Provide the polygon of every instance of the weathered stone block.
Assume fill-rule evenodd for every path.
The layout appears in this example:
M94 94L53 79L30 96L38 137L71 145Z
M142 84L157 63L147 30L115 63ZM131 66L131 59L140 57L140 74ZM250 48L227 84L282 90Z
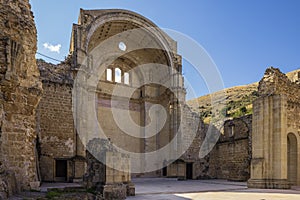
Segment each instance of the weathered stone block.
M40 191L40 184L42 184L38 181L34 181L36 182L30 182L30 189L36 191Z
M127 196L135 196L135 185L131 182L126 184L127 190Z
M103 195L104 199L109 200L122 200L126 199L127 190L126 185L122 184L118 183L120 184L108 184L103 186Z

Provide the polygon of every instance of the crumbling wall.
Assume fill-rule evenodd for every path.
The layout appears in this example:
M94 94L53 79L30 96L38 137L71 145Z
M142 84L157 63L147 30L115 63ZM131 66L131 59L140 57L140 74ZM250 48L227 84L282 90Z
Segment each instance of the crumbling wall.
M296 141L291 141L296 144L297 144L296 153L300 151L300 142L299 133L300 127L299 123L300 117L300 91L299 76L298 81L294 75L291 80L277 68L270 67L266 71L258 86L259 97L253 104L253 124L252 145L253 149L251 165L251 178L248 182L248 187L260 188L283 189L290 188L291 184L296 185L300 185L300 160L296 157L295 163L299 164L292 166L293 164L289 162L289 155L290 157L288 135L292 133ZM294 178L289 177L292 173ZM291 168L293 168L293 172L290 172Z
M68 85L63 85L52 83L43 83L43 87L44 91L43 97L38 107L37 118L39 125L39 133L40 165L42 180L45 181L54 181L54 173L55 159L60 159L64 158L69 159L74 156L76 139L75 136L75 130L73 121L72 108L72 87Z
M300 105L300 75L299 77L300 72L294 74L294 76L289 78L277 68L270 67L266 71L264 76L259 85L259 91L260 97L264 97L274 95L279 95L287 97L287 107L286 105L287 113L287 128L291 131L297 133L300 128L300 123L299 125L300 117L300 111L299 113Z
M19 0L15 1L9 0L1 0L0 3L0 94L0 161L1 168L0 175L0 188L2 197L6 198L9 193L9 188L18 186L10 191L16 192L20 189L29 189L38 185L36 150L35 148L36 140L36 130L35 111L41 95L42 90L35 58L37 40L36 37L36 30L30 5L28 0ZM15 178L6 178L15 176L17 185L13 179Z
M39 125L38 128L38 134L39 138L38 142L39 148L39 154L41 177L43 181L55 181L55 159L65 159L70 161L76 154L76 150L77 136L76 138L74 123L72 109L72 79L68 77L70 65L66 64L55 65L39 61L38 66L41 73L41 78L43 82L43 88L44 92L38 107L36 119ZM69 166L68 172L70 177L73 177L72 170L73 166ZM72 165L71 161L68 165Z
M201 120L198 115L185 108L183 113L187 123L183 123L184 129L182 142L193 139L193 141L185 153L180 158L186 163L192 163L193 167L192 168L193 179L208 179L212 178L221 179L225 179L237 181L245 181L249 179L250 173L251 147L252 117L252 115L249 115L234 119L225 121L224 126L224 133L222 134L219 129L212 125L210 127ZM208 133L208 129L212 135L220 135L220 137L210 153L203 158L198 157L200 149L203 145ZM197 133L190 133L188 130L197 124ZM182 170L188 170L186 167ZM181 173L185 174L185 171Z
M293 80L295 81L292 81L283 73L277 68L269 67L266 71L263 78L262 79L259 83L259 84L258 90L260 97L264 97L277 94L284 95L288 98L288 101L295 102L300 102L300 92L299 87L300 89L299 79L297 80L296 81L294 76Z
M224 125L224 134L220 136L219 141L209 155L209 165L208 176L211 178L224 179L238 181L247 181L250 176L251 145L252 120L252 115L249 115L231 120L227 120Z

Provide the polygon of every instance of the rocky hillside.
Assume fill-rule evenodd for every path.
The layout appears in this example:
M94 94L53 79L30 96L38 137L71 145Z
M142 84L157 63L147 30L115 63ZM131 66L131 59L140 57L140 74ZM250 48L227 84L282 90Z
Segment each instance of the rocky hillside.
M186 103L196 112L199 113L204 122L209 123L214 116L216 119L223 117L239 117L243 115L252 113L252 101L256 99L258 95L257 91L258 83L255 83L247 85L239 86L225 89L224 91L220 91L209 95L202 96L198 98L190 100ZM223 99L215 104L213 113L212 107L212 97Z
M211 122L212 118L216 121L224 117L227 118L234 118L249 114L252 114L252 101L258 97L257 86L258 88L258 82L251 84L229 88L223 90L218 92L187 101L187 103L192 109L194 111L200 114L201 118L207 123ZM290 80L295 81L300 77L300 69L293 71L286 74ZM212 109L212 97L215 96L214 99L218 99Z

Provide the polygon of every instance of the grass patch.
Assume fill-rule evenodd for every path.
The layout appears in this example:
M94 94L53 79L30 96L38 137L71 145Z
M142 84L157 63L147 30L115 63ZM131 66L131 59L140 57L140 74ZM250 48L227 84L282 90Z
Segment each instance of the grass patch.
M48 199L52 199L57 198L62 196L62 192L58 191L49 191L48 193L47 191L46 198Z
M63 198L67 195L81 194L85 194L89 193L95 195L99 194L98 193L95 189L96 188L90 188L88 189L83 189L79 190L75 189L66 190L52 189L46 193L46 199L59 199Z

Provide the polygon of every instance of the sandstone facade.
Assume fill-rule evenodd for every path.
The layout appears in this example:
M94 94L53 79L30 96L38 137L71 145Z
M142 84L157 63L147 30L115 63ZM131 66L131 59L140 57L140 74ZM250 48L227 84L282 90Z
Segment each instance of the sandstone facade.
M300 92L299 78L293 82L284 74L277 69L272 67L267 69L263 78L259 84L259 93L260 97L254 102L253 125L253 133L252 137L253 145L253 155L251 163L251 178L248 183L248 187L269 188L290 188L291 185L300 185L299 144L299 133L300 127L299 123L300 117L299 107L300 97Z
M216 178L240 181L245 181L249 179L250 175L250 162L252 158L252 115L226 121L224 125L224 130L221 134L218 129L214 127L212 129L220 138L211 152L204 159L199 159L199 151L208 130L208 126L202 122L197 114L192 112L188 107L184 105L184 97L178 103L176 100L173 105L169 105L172 101L173 97L169 95L165 88L159 89L165 92L159 96L155 96L156 87L150 86L141 88L135 92L129 103L129 108L130 114L136 123L142 126L150 122L144 109L152 103L159 103L166 108L173 108L179 106L183 106L182 113L177 112L178 109L170 109L170 113L175 112L168 117L165 128L156 137L145 139L139 139L124 135L120 136L122 132L114 120L112 110L114 106L124 110L128 109L124 100L123 103L121 97L116 100L112 100L113 86L111 80L107 80L107 74L101 76L96 88L97 98L97 114L99 123L104 129L112 143L129 151L139 153L153 151L162 147L170 142L170 138L178 125L174 122L179 122L180 116L188 120L180 122L183 128L177 143L177 152L188 144L190 146L184 153L178 160L171 161L170 164L160 170L145 174L138 173L132 175L137 177L144 176L156 176L177 177L181 179L212 178ZM112 21L105 19L101 24L98 18L106 15L111 11L88 11L82 10L79 19L79 24L74 26L72 35L71 52L67 65L58 66L51 72L49 72L49 66L41 64L41 73L48 71L42 77L51 77L50 81L44 81L44 91L54 87L57 91L61 90L70 94L71 86L66 89L67 85L66 80L72 84L78 69L84 65L88 65L96 60L93 56L89 56L88 63L84 63L84 59L95 46L108 37L114 35L119 28L125 26L126 22L119 22L115 25ZM55 170L55 160L60 159L69 159L73 156L78 156L85 157L85 148L78 142L78 138L73 139L71 135L77 135L77 133L71 131L69 134L65 134L66 138L61 137L56 141L58 146L64 146L65 150L57 152L48 148L43 151L49 152L53 155L50 159L50 163ZM112 78L115 78L115 70L119 66L123 74L126 73L127 65L137 65L124 58L122 59L117 59L107 67L112 70ZM58 152L67 152L68 139L74 145L73 148L77 149L77 155L69 148L70 156L65 156ZM63 106L55 105L58 109L54 116L59 114L70 121L69 126L74 126L71 121L70 114L68 118L58 112L64 110ZM42 103L40 108L43 112L51 115L52 111L43 110L54 101ZM150 51L139 55L143 60L143 62L150 61L146 54L154 56L154 52ZM266 91L272 89L273 82L269 85L265 85L262 81L259 86ZM52 133L48 126L40 134L48 137ZM111 15L112 19L122 18L124 13L120 13L117 15ZM41 166L49 167L49 163L41 160ZM66 180L73 181L73 175L68 174ZM94 34L100 34L100 38L96 38L88 31L93 31ZM70 168L68 163L68 171L76 172L76 168ZM191 127L199 128L197 132L191 132ZM53 124L51 120L44 118L45 123ZM166 64L166 60L162 59L155 61ZM64 99L60 99L58 104L64 104ZM59 96L65 96L59 93L54 99L59 99ZM60 126L60 120L56 120L58 124L52 126ZM69 94L67 103L72 101ZM191 144L189 142L191 138L195 138ZM179 93L184 96L184 89ZM107 33L103 35L103 30L107 30ZM51 180L55 180L54 172ZM134 75L131 81L134 85ZM286 81L287 88L291 87ZM114 33L108 32L112 29ZM81 125L87 128L88 125ZM134 56L140 52L135 52ZM58 132L58 136L63 134ZM70 164L70 166L75 166L75 164ZM49 174L49 170L44 172ZM181 68L180 61L178 66ZM126 55L129 57L134 55ZM51 97L52 94L46 96Z
M108 191L115 191L125 186L125 192L129 195L134 194L134 188L130 181L131 177L112 169L109 165L101 167L100 163L96 164L91 151L86 145L91 141L100 138L108 141L112 144L127 151L140 154L150 153L167 145L174 137L178 137L175 148L170 149L167 154L171 156L180 149L182 133L175 136L180 124L181 115L180 106L184 104L185 94L181 72L181 57L176 54L176 43L147 19L133 12L122 10L81 10L78 23L73 26L69 58L63 63L56 66L41 61L37 62L40 68L44 91L42 99L39 104L36 119L38 123L38 136L39 164L42 181L83 181L83 177L88 175L88 185L95 187L100 182L103 186L103 192L107 191L107 195L114 196ZM151 123L155 123L158 134L152 137L144 137L149 133L141 128L136 129L139 137L133 137L127 134L116 122L113 110L118 108L118 112L129 111L130 116L138 127L144 127ZM174 160L153 161L158 163L150 163L146 157L138 157L141 161L139 169L130 168L135 176L162 176L162 169L150 171L145 168L150 165L163 166ZM150 108L155 104L162 106L166 111L166 121L160 131L157 127L160 122L159 109L151 117ZM125 164L130 161L123 156L117 159L112 152L105 152L101 158L108 156L107 160L114 160L117 168L121 162ZM113 94L115 87L119 87L123 90L134 88L131 98ZM79 91L79 98L86 97L85 101L91 101L90 105L95 105L95 109L76 107L85 103L71 97ZM98 80L91 82L92 67L103 69L102 75L97 75ZM102 130L91 129L93 120L90 114L95 112L97 116L97 122ZM119 46L122 42L128 48L136 48L123 53ZM102 47L101 45L119 33L117 40L109 41L110 45ZM153 69L148 68L142 69L138 67L148 63L152 63ZM84 82L92 84L83 87L81 82L77 82L79 78L83 78ZM165 79L168 85L164 86L154 83ZM168 70L156 68L162 65ZM97 174L94 166L99 165ZM132 163L137 158L130 158ZM191 120L190 124L198 125ZM136 33L127 34L131 30ZM78 91L74 87L79 85ZM116 196L123 196L122 192ZM186 106L185 110L191 112ZM106 137L101 136L102 131ZM94 94L95 100L91 99ZM75 114L81 112L80 116Z
M224 179L234 181L247 181L250 176L250 166L252 146L251 142L252 124L252 115L249 115L234 119L225 120L222 134L217 128L213 127L212 128L215 134L220 135L220 137L210 153L203 158L199 159L199 154L200 148L203 144L208 130L208 125L199 119L199 115L194 117L198 118L198 130L194 140L191 145L181 158L182 162L177 166L183 165L178 172L179 176L183 176L184 179ZM167 170L173 171L177 163L173 163ZM188 131L184 133L188 135ZM193 121L189 119L188 121ZM174 175L170 177L174 177Z
M35 58L36 48L36 30L28 1L16 1L2 0L0 4L0 155L0 197L6 198L11 194L21 190L38 189L39 181L60 182L82 182L88 187L99 188L108 199L123 199L128 195L134 195L134 186L131 182L131 177L177 177L181 179L215 178L242 181L250 179L248 183L249 187L270 188L288 188L292 185L300 185L300 161L299 156L300 146L299 129L300 112L299 75L294 75L291 81L277 69L269 67L259 85L259 97L253 104L254 114L235 119L227 120L224 124L222 133L215 127L206 125L185 103L185 92L182 74L182 65L181 56L177 54L177 43L146 18L130 11L122 10L80 10L78 23L73 25L69 57L57 66L38 60L38 71ZM204 158L199 159L199 151L209 129L220 138L210 153ZM126 128L116 122L115 110L119 111L120 123L130 117L138 128L128 129L138 134L134 136L127 134ZM168 159L159 160L160 154L154 160L144 155L165 148ZM142 155L139 157L129 156L126 151ZM151 130L143 129L152 123L156 124ZM150 110L153 105L160 105L159 109ZM147 170L147 166L156 166L155 170ZM136 160L140 160L138 167L132 164ZM116 147L122 148L125 152L117 152ZM138 68L150 62L150 67ZM132 91L132 95L128 97L125 91ZM158 134L147 137L152 131ZM115 93L115 87L119 88L119 93ZM162 116L165 120L160 128ZM90 148L88 144L97 144ZM81 107L86 104L91 106Z
M250 177L250 166L252 146L251 144L252 122L252 115L248 115L243 117L231 120L226 121L224 125L224 134L222 134L218 142L211 153L209 155L209 165L208 174L211 178L224 179L235 181L247 181Z

